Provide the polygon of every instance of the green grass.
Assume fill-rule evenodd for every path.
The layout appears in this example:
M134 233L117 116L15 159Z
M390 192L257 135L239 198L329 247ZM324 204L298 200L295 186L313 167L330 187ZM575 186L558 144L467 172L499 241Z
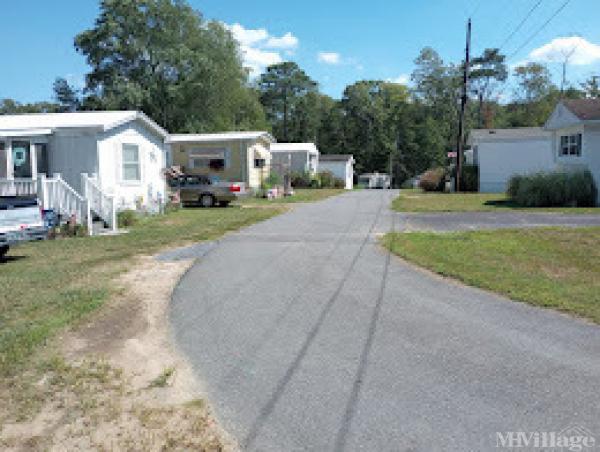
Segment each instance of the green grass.
M600 324L600 232L600 227L587 228L550 228L519 230L504 230L465 232L444 234L428 233L396 233L386 235L383 240L385 245L395 253L410 261L444 275L456 278L470 285L490 290L534 305L548 307L578 315Z
M507 211L548 212L582 214L600 214L600 208L523 208L512 204L505 194L475 193L431 193L416 189L403 189L398 197L393 201L392 208L397 211L406 212L463 212L486 211L500 212Z
M341 189L294 189L295 193L293 196L277 198L278 199L269 200L264 198L248 197L244 198L237 202L238 204L245 205L285 204L319 201L343 193L347 190Z
M226 209L184 209L159 217L149 217L141 220L128 234L55 240L25 244L10 251L6 262L0 264L0 376L14 374L39 346L46 343L57 331L75 322L101 306L115 291L111 281L121 272L126 271L133 257L143 254L152 254L164 248L192 242L213 239L227 232L268 218L282 211L280 206L268 209L231 207Z

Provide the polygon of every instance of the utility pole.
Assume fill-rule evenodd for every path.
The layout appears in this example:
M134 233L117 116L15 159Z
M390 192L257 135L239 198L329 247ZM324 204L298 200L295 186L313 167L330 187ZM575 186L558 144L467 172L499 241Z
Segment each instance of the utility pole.
M456 169L455 188L456 193L460 191L460 183L462 166L464 135L464 125L466 109L468 98L468 87L469 79L470 57L471 33L471 19L469 18L467 25L467 31L465 57L463 79L463 90L461 100L461 106L459 120L459 128L457 142Z

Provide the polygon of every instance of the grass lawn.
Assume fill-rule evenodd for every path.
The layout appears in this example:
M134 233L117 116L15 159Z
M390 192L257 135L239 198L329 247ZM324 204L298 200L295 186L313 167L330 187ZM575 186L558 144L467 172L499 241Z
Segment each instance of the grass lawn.
M341 189L294 189L295 193L293 196L278 198L273 200L269 200L264 198L247 197L237 202L237 204L246 205L284 204L292 203L313 202L321 200L344 193L347 190Z
M504 230L465 232L444 234L428 233L398 233L385 235L384 244L394 252L410 261L444 275L454 277L466 283L502 294L514 299L579 315L600 324L600 227L587 228L550 228L519 230Z
M10 250L6 261L0 263L0 376L15 374L39 345L43 344L60 329L76 321L103 304L112 294L111 280L128 268L128 264L135 255L154 253L163 248L191 242L213 239L227 232L268 218L281 212L283 208L274 206L268 209L231 207L226 209L184 209L159 217L150 217L143 219L126 234L115 236L105 236L52 240L27 244Z
M475 193L429 193L416 189L402 189L399 197L393 201L392 208L397 211L406 212L460 212L489 211L498 212L514 210L530 212L548 212L582 214L600 214L600 208L523 208L510 203L505 194Z

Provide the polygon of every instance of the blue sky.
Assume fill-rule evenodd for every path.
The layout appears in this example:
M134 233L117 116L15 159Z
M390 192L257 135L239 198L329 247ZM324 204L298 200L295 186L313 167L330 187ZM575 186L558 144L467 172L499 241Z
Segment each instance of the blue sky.
M432 46L448 61L459 61L464 50L465 21L469 15L473 15L473 48L475 55L487 47L498 47L513 30L537 1L531 0L425 0L418 1L362 0L333 1L329 0L279 1L271 0L188 0L208 18L222 21L233 26L243 45L248 64L258 70L268 62L287 59L295 60L320 84L323 91L338 98L346 85L361 79L380 79L403 80L412 72L414 60L423 46ZM73 37L79 32L92 26L98 12L98 2L94 0L21 0L4 2L2 14L2 36L0 50L4 64L0 76L0 98L9 97L24 102L51 99L51 82L59 75L79 85L87 69L84 59L73 49ZM569 81L576 82L592 74L600 74L600 2L596 0L572 0L558 16L526 46L508 61L513 64L534 59L548 62L558 83L561 65L552 61L571 49L576 49L569 70ZM503 51L510 55L516 50L563 4L565 0L544 0L522 28L507 44ZM571 40L560 39L568 36L579 36Z

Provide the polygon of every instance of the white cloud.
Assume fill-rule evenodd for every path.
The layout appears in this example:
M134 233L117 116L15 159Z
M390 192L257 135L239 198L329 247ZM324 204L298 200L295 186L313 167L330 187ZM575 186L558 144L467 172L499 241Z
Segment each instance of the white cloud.
M534 61L551 63L556 62L562 62L568 57L569 64L576 65L590 65L600 60L600 46L592 43L581 37L575 36L570 37L562 37L553 39L552 41L532 51L529 55L529 59Z
M280 37L275 37L273 36L268 39L265 46L269 48L280 49L295 49L299 44L298 38L294 36L291 32L289 32Z
M338 65L342 62L340 54L335 52L319 52L318 55L318 61L326 64L333 65Z
M244 61L244 65L250 70L251 77L255 77L265 70L267 66L284 61L281 52L282 50L287 57L293 56L294 50L299 46L299 39L290 32L288 32L281 36L272 36L265 28L253 29L249 29L238 23L231 25L224 24L232 33L235 39L239 42Z
M410 76L406 74L401 74L401 75L395 78L390 79L386 80L391 83L406 85L410 82Z
M232 33L235 39L242 45L250 46L256 44L269 38L269 34L264 28L258 29L247 29L238 23L236 23L228 27Z

